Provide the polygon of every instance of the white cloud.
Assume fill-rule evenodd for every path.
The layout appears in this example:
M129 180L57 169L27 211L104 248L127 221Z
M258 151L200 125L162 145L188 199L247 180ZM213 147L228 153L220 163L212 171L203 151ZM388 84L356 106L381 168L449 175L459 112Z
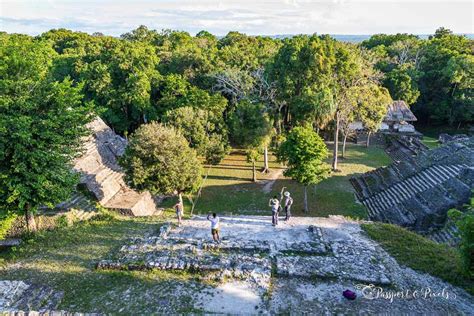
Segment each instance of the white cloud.
M206 0L159 0L155 1L147 0L126 1L122 0L83 1L61 0L38 1L28 0L2 0L0 4L0 29L4 31L34 34L38 34L53 28L63 27L91 33L97 31L113 35L119 35L143 24L151 28L160 29L168 28L188 31L193 34L203 29L219 35L235 30L252 34L288 34L305 33L362 34L407 32L420 34L431 33L439 26L445 26L459 33L473 33L472 1L380 0L328 0L324 1L298 0L224 0L220 1Z

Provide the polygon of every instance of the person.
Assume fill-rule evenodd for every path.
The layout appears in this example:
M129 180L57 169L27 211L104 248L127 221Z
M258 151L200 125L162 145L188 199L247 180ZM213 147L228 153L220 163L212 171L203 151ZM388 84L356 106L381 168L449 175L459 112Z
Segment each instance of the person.
M219 243L220 243L219 228L219 224L220 220L216 213L212 213L212 218L210 213L209 215L208 213L207 220L209 220L211 223L211 232L214 242Z
M177 203L174 205L174 209L175 209L178 220L178 226L181 226L182 221L182 217L184 213L184 209L182 200L180 198Z
M285 198L284 204L285 214L286 212L285 221L289 221L291 216L291 207L293 203L293 200L288 191L287 190L284 194Z
M269 206L271 207L272 211L272 225L274 226L278 225L278 213L280 205L280 201L278 199L276 195L269 201Z

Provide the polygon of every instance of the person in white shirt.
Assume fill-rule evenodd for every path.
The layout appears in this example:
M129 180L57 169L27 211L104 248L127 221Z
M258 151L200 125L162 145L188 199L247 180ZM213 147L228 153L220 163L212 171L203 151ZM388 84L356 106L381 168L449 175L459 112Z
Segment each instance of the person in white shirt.
M219 224L220 220L216 213L212 213L212 217L211 218L211 214L208 214L207 218L211 223L211 232L214 242L219 243L220 243L219 228Z
M286 214L285 221L289 221L291 216L291 207L293 203L293 200L288 191L287 190L284 194L285 198L284 205L285 212Z

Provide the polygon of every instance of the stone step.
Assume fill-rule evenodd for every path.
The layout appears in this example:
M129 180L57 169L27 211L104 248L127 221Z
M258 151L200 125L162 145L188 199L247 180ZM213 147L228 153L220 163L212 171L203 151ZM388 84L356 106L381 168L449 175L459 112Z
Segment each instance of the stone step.
M363 201L365 205L369 208L372 215L375 215L397 204L404 202L418 193L422 192L438 185L445 181L458 175L461 170L467 167L466 165L435 165L428 168L391 186L387 189L379 192L371 196Z
M22 294L18 300L12 304L12 308L22 310L32 310L53 309L57 308L63 296L62 292L56 292L52 289L48 287L41 286L35 285L30 285Z

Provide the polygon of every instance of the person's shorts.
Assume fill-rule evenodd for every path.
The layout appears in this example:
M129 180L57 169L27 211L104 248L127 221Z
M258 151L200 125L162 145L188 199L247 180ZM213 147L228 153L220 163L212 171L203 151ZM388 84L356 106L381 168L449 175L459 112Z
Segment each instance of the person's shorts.
M212 235L217 234L219 233L219 229L211 229L211 233Z

